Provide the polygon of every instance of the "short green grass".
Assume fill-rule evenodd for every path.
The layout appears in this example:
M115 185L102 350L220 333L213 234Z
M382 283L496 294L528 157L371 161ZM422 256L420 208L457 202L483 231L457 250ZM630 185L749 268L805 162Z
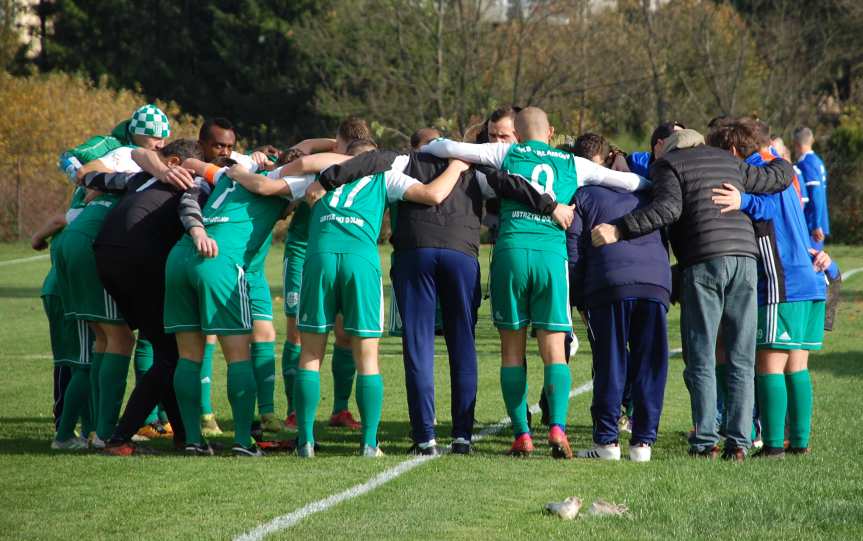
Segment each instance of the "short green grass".
M542 449L532 459L520 460L503 456L511 440L508 430L479 442L472 457L449 456L426 463L370 493L310 517L293 528L274 535L275 539L400 539L423 538L455 539L572 538L600 539L805 538L863 539L863 475L858 458L863 422L859 413L863 366L863 272L845 283L837 331L827 335L826 348L811 359L815 386L814 455L780 462L714 463L687 459L685 433L690 425L688 395L682 382L680 357L672 359L659 440L650 464L553 461ZM317 460L305 461L279 454L255 461L231 458L191 459L170 455L164 443L155 445L166 452L159 456L122 459L50 452L51 367L47 328L39 299L41 281L48 268L47 259L0 266L0 456L0 537L14 539L118 538L155 539L228 539L267 521L366 480L406 459L409 432L399 341L385 338L381 350L386 389L381 439L388 456L377 461L355 457L360 434L326 429L321 422L318 437L324 447ZM484 302L479 325L480 387L477 409L478 429L505 417L498 384L498 346ZM540 514L543 504L575 494L588 502L600 498L628 504L631 518L562 521ZM569 420L576 448L590 446L589 392L572 401ZM437 392L441 440L448 441L449 396L445 349L438 343ZM225 391L224 364L217 362L213 397L223 427L232 426ZM582 328L577 329L583 346L572 363L574 386L590 379L590 352ZM837 246L831 250L845 270L863 266L863 249ZM278 312L281 250L275 246L267 264ZM533 344L529 353L531 396L535 402L541 382L541 367ZM0 246L0 262L33 255L21 244ZM319 419L324 421L331 404L331 380L325 368ZM672 309L669 326L671 347L679 347L678 312ZM284 413L284 395L277 387L277 408ZM285 318L277 313L281 341ZM486 271L488 253L480 257ZM382 250L385 268L390 257Z

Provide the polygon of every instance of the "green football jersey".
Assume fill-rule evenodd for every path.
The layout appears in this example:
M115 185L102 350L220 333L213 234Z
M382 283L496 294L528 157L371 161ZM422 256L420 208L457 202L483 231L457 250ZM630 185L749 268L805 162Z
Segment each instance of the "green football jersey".
M288 227L286 239L286 246L290 245L305 250L308 243L309 233L309 225L312 212L307 203L304 201L298 204L291 217L291 221Z
M518 175L528 179L538 190L553 194L556 200L567 205L572 199L578 187L578 180L575 163L572 154L554 148L542 142L532 140L511 146L505 157L501 168L509 173ZM521 248L554 252L566 257L565 232L550 216L544 216L534 213L521 203L505 198L501 200L500 217L500 228L496 249Z
M64 229L64 233L69 232L77 232L95 240L108 213L119 200L122 196L118 194L108 194L106 193L98 196L87 204L70 224Z
M353 253L365 256L371 261L379 261L377 243L385 210L388 204L402 199L408 188L420 182L408 176L393 170L360 178L327 193L311 210L307 253Z
M206 204L202 210L203 219L208 235L216 241L220 251L241 260L246 269L266 241L270 239L273 226L283 214L289 202L286 198L274 196L262 196L250 192L223 172L219 176ZM190 238L185 236L184 241L191 242Z
M49 249L50 257L52 264L42 286L41 295L60 295L59 290L59 283L56 276L56 271L53 263L56 259L55 246L60 246L57 242L65 229L59 231L52 236ZM81 186L77 186L73 192L69 207L66 214L67 226L69 222L73 221L86 206L85 200L87 190Z

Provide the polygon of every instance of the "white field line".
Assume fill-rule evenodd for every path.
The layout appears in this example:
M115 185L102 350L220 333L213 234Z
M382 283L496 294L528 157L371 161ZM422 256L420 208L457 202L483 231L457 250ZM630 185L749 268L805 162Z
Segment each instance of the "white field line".
M345 501L356 498L370 492L409 471L425 463L438 458L443 455L420 456L404 461L361 484L352 487L346 490L309 504L288 514L277 517L266 523L260 525L249 531L234 538L234 541L258 541L269 535L292 527L311 515L325 511ZM497 423L486 427L473 437L473 442L497 434L511 424L510 418L506 417ZM570 391L570 398L583 394L592 390L593 384L591 380ZM681 348L676 348L670 351L670 357L681 353ZM532 413L538 413L540 409L538 404L534 404L530 409Z
M863 268L856 268L842 273L842 280L845 281L849 279L853 276L861 272L863 272Z
M441 457L442 455L418 456L402 462L391 468L384 471L365 482L323 499L311 503L291 513L277 517L245 533L234 538L235 541L258 541L269 535L292 527L313 514L325 511L343 502L363 495L391 481L405 473L427 462ZM498 433L511 424L510 418L506 417L500 421L483 429L471 439L474 442ZM590 391L593 387L592 381L589 381L570 391L571 398ZM531 408L532 413L539 413L539 404L534 404Z
M14 259L10 260L0 261L0 267L12 265L20 263L30 262L39 260L48 259L50 256L47 254L38 255L22 258Z

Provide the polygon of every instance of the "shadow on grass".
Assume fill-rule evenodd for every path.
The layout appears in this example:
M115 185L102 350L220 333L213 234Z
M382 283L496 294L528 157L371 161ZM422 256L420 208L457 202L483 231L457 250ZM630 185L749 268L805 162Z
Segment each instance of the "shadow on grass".
M0 287L0 298L39 298L41 295L41 288L25 287Z
M849 352L817 353L810 358L810 367L816 375L821 372L827 372L839 377L850 377L863 378L863 352L855 351Z

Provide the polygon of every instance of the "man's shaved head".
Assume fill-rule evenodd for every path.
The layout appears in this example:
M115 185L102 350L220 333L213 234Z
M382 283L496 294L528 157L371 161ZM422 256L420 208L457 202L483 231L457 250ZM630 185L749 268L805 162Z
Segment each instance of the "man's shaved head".
M530 106L521 110L516 117L515 128L520 141L535 140L546 142L550 141L553 131L549 123L547 115L543 110L537 107Z

